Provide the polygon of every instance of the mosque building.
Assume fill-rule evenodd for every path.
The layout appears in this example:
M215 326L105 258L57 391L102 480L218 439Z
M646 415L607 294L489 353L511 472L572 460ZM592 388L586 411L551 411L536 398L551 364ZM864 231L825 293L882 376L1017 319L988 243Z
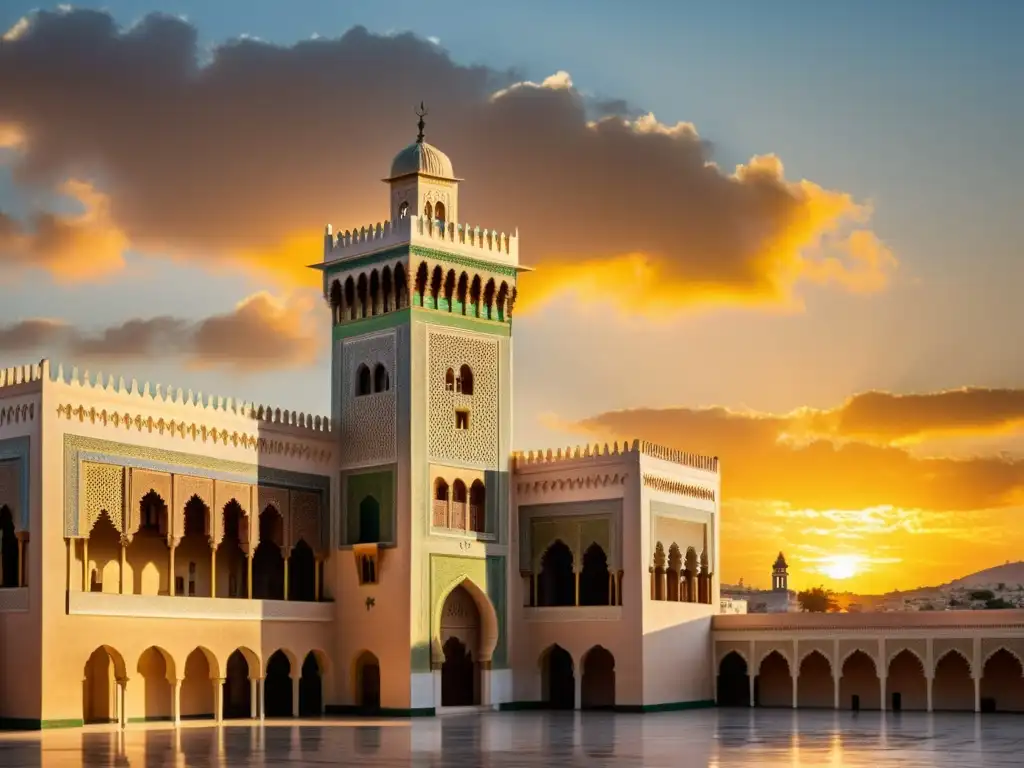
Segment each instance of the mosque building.
M948 700L963 709L1024 709L1024 612L1004 611L1000 622L936 613L925 624L906 626L919 616L720 615L720 475L719 460L635 441L524 453L512 451L513 321L520 272L519 237L459 222L459 180L447 155L424 141L422 119L418 139L395 156L387 178L391 212L385 223L325 234L321 273L332 324L331 415L318 416L65 369L47 362L0 371L0 725L15 729L208 717L214 721L337 714L431 715L467 708L609 708L640 712L721 704L922 709Z

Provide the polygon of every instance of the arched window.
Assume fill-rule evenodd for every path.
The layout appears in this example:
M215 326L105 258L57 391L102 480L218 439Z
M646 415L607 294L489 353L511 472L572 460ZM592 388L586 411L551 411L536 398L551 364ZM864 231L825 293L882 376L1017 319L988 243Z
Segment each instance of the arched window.
M379 363L375 366L374 373L374 392L384 392L390 390L390 384L388 371L383 364Z
M442 225L446 222L446 210L444 204L439 202L435 205L434 214L434 219L440 221Z
M357 543L378 543L380 538L380 504L374 496L365 496L359 504L359 533Z
M538 595L540 606L572 606L576 604L576 586L573 568L573 553L562 540L556 540L545 552L541 560L541 571L539 575Z
M448 501L448 486L446 482L443 478L437 478L435 482L435 500L440 501Z
M340 281L336 279L331 283L330 296L330 304L332 309L333 320L336 324L342 320L341 314L343 301L343 290Z
M452 501L456 503L465 503L467 500L467 493L465 483L460 479L456 479L453 484L452 489Z
M606 554L600 545L593 543L583 554L583 567L580 574L579 593L580 605L609 605L611 580Z
M458 391L465 395L472 395L474 387L474 380L471 368L464 363L460 368L458 380Z
M470 530L476 532L481 533L485 532L486 526L486 493L484 484L480 480L475 480L472 484L469 491L470 501Z
M409 210L409 206L408 202L402 202L399 208L398 214L400 219L404 219L408 217Z
M357 381L356 396L362 396L372 394L372 379L370 370L366 364L360 364L357 370Z
M431 202L427 201L424 206L424 218L428 220L428 221L432 221L434 217L433 214L433 208Z
M452 368L448 368L446 372L445 379L445 389L448 391L455 391L455 376L454 372Z

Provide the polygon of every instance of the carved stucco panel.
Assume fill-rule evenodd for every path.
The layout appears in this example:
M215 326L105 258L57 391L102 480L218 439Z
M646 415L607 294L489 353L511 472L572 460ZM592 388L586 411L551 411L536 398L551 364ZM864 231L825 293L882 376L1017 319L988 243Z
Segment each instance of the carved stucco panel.
M871 660L875 666L877 675L881 669L878 657L879 652L878 641L875 639L845 639L840 641L839 646L839 657L837 661L837 668L840 675L842 675L842 669L848 659L858 650L864 652Z
M398 378L396 362L397 336L393 330L368 336L347 340L343 346L343 367L340 385L342 406L341 428L342 466L346 468L376 464L393 463L396 455ZM357 397L357 372L360 365L366 365L372 373L377 364L383 365L389 374L390 390Z
M799 639L797 651L799 657L797 661L798 669L810 655L816 652L823 656L828 662L831 669L834 665L834 661L833 657L834 645L831 640L817 639L808 639L810 640Z
M983 638L981 642L981 657L982 671L983 673L985 663L997 652L1001 649L1005 649L1015 656L1021 663L1024 669L1024 639L1020 638Z
M498 462L499 430L499 349L498 340L430 330L428 334L428 385L429 401L428 446L430 459L440 461L453 461L466 464L496 466ZM450 367L457 376L462 364L469 365L473 375L473 395L467 395L448 390L446 386L446 372ZM455 429L455 411L461 408L469 410L469 429Z
M786 662L787 666L792 670L793 660L793 651L792 644L781 643L777 641L757 641L755 644L755 659L752 660L752 665L755 674L759 674L762 665L767 657L774 652L779 653Z
M736 652L747 664L748 674L754 662L750 657L750 643L741 641L718 641L716 644L715 654L716 662L716 674L724 658L732 652Z
M300 539L305 541L313 550L315 554L320 555L324 554L324 540L323 531L325 526L322 519L324 506L321 502L320 494L314 492L295 491L291 492L291 533L289 546L294 546Z
M81 536L88 536L101 513L106 512L115 528L123 534L125 530L124 522L125 502L125 467L91 462L82 462L81 481L85 487L80 490L79 531Z
M224 507L233 500L239 504L243 513L243 518L239 522L239 535L241 547L244 552L248 552L250 546L254 547L258 545L258 525L254 524L252 512L252 486L247 484L220 480L214 480L214 513L212 517L216 526L216 541L218 545L224 537Z
M217 516L213 513L214 507L214 488L212 479L189 475L181 475L175 474L173 478L174 513L174 521L172 530L179 530L184 531L184 522L185 508L193 497L197 497L206 507L208 511L205 522L206 529L205 534L212 542L219 543L220 537Z
M258 530L258 522L260 517L269 507L273 507L279 514L283 522L282 531L284 541L279 543L287 554L290 549L292 542L290 531L291 510L290 493L287 489L260 486L256 490L257 501L254 511L251 517L254 521L254 530Z
M172 474L137 468L130 468L129 473L129 485L130 489L127 507L127 515L126 534L133 537L139 529L141 522L141 501L151 491L155 491L162 499L168 510L169 537L180 539L183 535L184 528L183 513L180 521L175 518L179 517L173 511L174 505L172 487Z
M886 669L888 670L896 656L905 650L910 652L914 656L917 663L919 663L923 674L928 674L927 653L927 644L926 640L917 638L891 639L886 640Z

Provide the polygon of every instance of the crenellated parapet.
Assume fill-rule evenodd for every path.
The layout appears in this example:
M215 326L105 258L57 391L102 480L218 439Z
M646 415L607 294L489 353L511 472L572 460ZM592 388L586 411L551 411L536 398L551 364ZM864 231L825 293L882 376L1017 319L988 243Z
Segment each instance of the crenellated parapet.
M541 451L515 452L512 456L513 468L578 461L587 459L645 455L653 458L678 464L694 469L715 473L719 473L719 464L718 457L706 456L669 448L645 441L633 440L620 443L589 444L561 449Z
M47 360L43 360L39 366L35 366L42 378L59 385L129 400L134 399L139 403L193 409L197 418L221 414L234 416L258 422L257 429L261 425L301 432L320 433L326 437L332 431L330 418L253 403L234 398L206 395L200 392L145 382L139 383L136 379L127 380L123 377L105 376L101 373L92 374L88 371L80 372L76 366L67 371L59 363L54 369ZM142 417L133 413L132 422Z
M420 216L411 215L395 221L385 221L335 233L331 225L327 225L324 238L324 265L354 258L399 245L420 245L430 248L439 248L458 255L513 264L518 264L518 232L509 234L472 225L440 220L429 220Z
M44 368L46 361L44 360L37 364L28 364L14 367L0 368L0 388L10 387L38 382L41 382L44 378Z

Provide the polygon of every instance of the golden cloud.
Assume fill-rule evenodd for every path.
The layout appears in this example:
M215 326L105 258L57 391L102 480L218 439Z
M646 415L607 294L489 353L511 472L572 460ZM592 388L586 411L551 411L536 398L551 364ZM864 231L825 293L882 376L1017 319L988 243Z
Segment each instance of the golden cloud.
M613 300L629 312L661 313L708 302L798 306L794 290L803 281L863 292L883 289L896 261L870 229L870 206L810 181L786 179L780 159L761 155L727 174L712 162L710 146L690 123L666 124L617 100L597 102L580 94L565 71L533 84L515 73L456 65L441 48L412 35L378 36L356 27L337 40L316 39L284 48L249 39L220 45L198 78L200 53L196 29L178 18L151 15L125 32L103 11L35 13L0 49L0 81L6 83L0 125L16 125L21 134L15 177L23 186L47 189L85 168L95 171L109 197L107 238L92 244L106 254L123 247L186 258L267 268L289 284L316 285L318 276L304 267L321 258L320 232L327 221L344 230L381 220L388 205L380 181L392 156L414 138L411 105L425 99L431 109L426 135L452 156L457 172L471 181L461 205L469 222L509 232L519 227L529 242L527 262L541 269L523 280L526 309L567 291L585 300ZM43 266L65 276L80 275L73 248L53 248Z
M177 357L187 366L204 369L215 368L229 369L239 373L307 366L315 360L321 345L310 317L314 299L309 296L291 296L284 301L262 291L245 299L230 312L205 318L197 322L166 316L147 319L133 319L94 333L87 333L63 321L50 319L31 319L0 327L0 353L22 353L33 351L55 356L66 354L76 359L100 362Z

